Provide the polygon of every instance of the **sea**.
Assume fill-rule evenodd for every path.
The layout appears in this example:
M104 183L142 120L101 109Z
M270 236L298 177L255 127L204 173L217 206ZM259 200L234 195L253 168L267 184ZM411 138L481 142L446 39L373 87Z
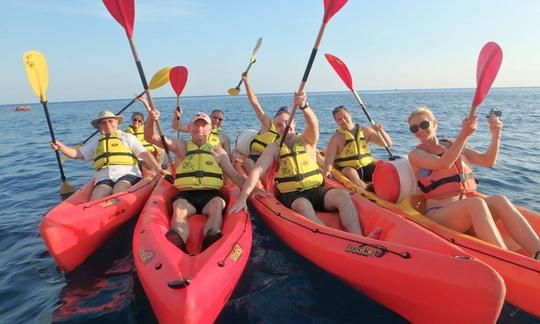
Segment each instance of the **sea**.
M55 156L49 145L51 140L42 105L37 102L0 105L0 127L4 133L0 149L0 309L0 323L157 323L136 274L131 248L131 238L136 218L125 226L99 250L75 271L66 275L59 270L40 237L39 224L44 214L60 202L60 175ZM254 241L249 262L232 296L217 319L217 323L405 323L404 319L322 270L290 249L262 223L253 211ZM540 212L540 126L540 88L493 88L478 110L480 124L467 145L482 152L487 149L491 139L486 117L491 108L501 110L504 124L501 146L496 166L489 168L474 168L481 191L490 194L504 194L517 204ZM454 138L470 108L474 89L365 91L359 94L373 120L383 124L393 141L392 153L403 157L418 143L408 129L407 116L416 106L426 105L433 110L439 121L438 133L441 137ZM131 99L71 102L55 102L51 97L48 106L56 138L70 145L79 144L94 131L89 122L103 110L120 111ZM220 109L225 112L224 130L233 142L238 132L247 128L259 129L259 123L246 97L242 96L215 96L181 97L181 104L186 115ZM308 93L308 100L319 118L320 132L319 148L323 149L336 128L331 112L337 105L346 105L352 112L354 121L367 126L368 121L350 92ZM63 166L68 183L76 187L83 185L93 174L90 164L69 159ZM155 105L161 112L162 129L169 136L176 136L170 126L177 98L155 98ZM540 318L536 318L506 303L497 323L540 323ZM293 94L259 94L259 99L266 112L271 116L279 107L292 104ZM132 112L145 110L139 102L122 113L128 120ZM371 146L376 158L385 159L389 156L384 149ZM28 104L33 109L29 112L17 112L12 109L19 104ZM298 131L303 128L302 114L296 113ZM120 127L128 127L125 121Z

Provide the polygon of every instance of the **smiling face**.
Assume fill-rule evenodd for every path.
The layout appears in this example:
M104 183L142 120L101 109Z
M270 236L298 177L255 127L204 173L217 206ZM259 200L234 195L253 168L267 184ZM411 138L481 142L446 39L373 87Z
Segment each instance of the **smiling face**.
M224 114L222 111L218 110L214 110L211 114L210 117L212 124L212 128L221 127L222 123L223 125L224 118Z
M350 130L354 127L350 113L347 111L342 109L337 111L333 114L334 118L335 121L340 128Z
M102 119L98 122L99 130L103 133L108 135L113 133L117 131L118 127L118 120L115 118L105 118L103 119Z
M135 129L141 126L143 122L143 117L142 115L138 113L134 113L132 116L131 120L131 124Z
M193 142L199 145L206 143L208 136L211 132L212 128L211 124L209 124L203 119L198 119L189 125L189 128L192 139Z
M437 125L435 120L428 114L424 113L414 115L409 118L409 126L410 130L416 137L416 138L422 142L428 141L436 137L436 131Z

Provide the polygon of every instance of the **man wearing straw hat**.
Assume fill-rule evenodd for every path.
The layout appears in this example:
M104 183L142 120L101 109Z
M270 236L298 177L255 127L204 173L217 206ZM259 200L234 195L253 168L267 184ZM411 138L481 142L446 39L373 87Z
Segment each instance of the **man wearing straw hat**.
M95 186L90 200L94 200L102 198L115 193L125 191L140 180L142 177L141 171L138 166L138 159L142 159L144 166L151 170L153 169L161 171L161 168L151 153L145 149L134 135L118 130L118 124L122 122L123 116L116 115L109 111L102 111L97 118L91 121L92 126L100 131L100 136L95 137L85 145L77 149L66 145L57 140L51 144L52 148L61 152L70 158L83 160L88 162L93 161L96 172L95 179Z

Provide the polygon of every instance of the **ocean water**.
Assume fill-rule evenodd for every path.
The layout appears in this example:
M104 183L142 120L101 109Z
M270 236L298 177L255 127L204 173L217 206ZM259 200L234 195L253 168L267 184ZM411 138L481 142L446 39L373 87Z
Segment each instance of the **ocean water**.
M0 245L0 323L99 322L106 320L130 323L151 323L156 321L135 273L131 251L131 235L135 220L126 226L76 271L66 276L59 271L40 238L38 228L41 217L59 202L60 176L54 155L49 146L50 138L41 105L31 103L32 112L13 112L14 105L0 106L0 129L5 130L0 148ZM218 319L219 323L261 322L272 323L297 322L310 323L404 322L402 318L364 296L315 266L288 248L262 224L254 213L254 245L248 265L233 295ZM537 148L540 143L540 88L494 88L479 109L480 120L478 129L469 142L470 147L484 151L489 144L490 134L484 115L492 108L502 109L504 126L502 142L497 165L492 168L475 168L482 192L505 194L516 203L540 212L540 152ZM416 140L408 131L407 114L418 105L425 104L432 108L439 119L439 136L453 138L458 133L462 120L468 113L474 89L452 89L446 90L377 91L359 93L373 118L382 123L394 142L393 153L403 156L416 145ZM93 132L89 122L102 110L119 111L130 99L121 100L49 103L49 109L57 138L70 145L78 144ZM182 105L186 115L219 108L226 112L224 128L233 141L239 130L260 126L245 96L182 97ZM308 93L308 99L319 118L321 136L318 147L323 149L336 127L331 114L333 107L343 104L351 108L355 122L368 123L349 92ZM75 187L82 186L93 173L89 164L71 160L63 164L67 181ZM156 98L155 103L162 113L162 127L168 135L175 136L170 126L176 98ZM505 305L499 323L540 323L540 319L532 317L509 305ZM281 106L291 104L292 94L265 94L258 97L270 116ZM375 156L384 160L387 156L384 149L371 147ZM123 114L128 119L132 111L144 111L138 102ZM303 127L301 114L297 114L298 130Z

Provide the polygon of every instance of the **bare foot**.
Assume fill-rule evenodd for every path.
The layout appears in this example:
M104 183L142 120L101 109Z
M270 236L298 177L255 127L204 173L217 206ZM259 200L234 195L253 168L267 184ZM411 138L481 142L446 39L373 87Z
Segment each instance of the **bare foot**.
M372 232L367 235L366 237L374 239L379 239L380 236L382 232L382 228L378 227L375 227Z

